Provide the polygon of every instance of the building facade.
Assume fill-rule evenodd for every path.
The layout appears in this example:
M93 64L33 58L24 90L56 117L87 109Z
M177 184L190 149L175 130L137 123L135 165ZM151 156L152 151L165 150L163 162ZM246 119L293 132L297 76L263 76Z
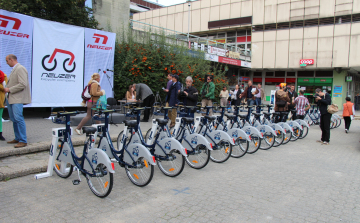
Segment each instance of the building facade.
M185 33L189 30L191 34L225 43L225 49L235 46L240 55L248 56L251 63L250 67L229 66L228 76L232 83L240 82L248 77L254 81L262 83L268 96L280 82L293 83L299 89L304 89L310 99L316 88L321 88L331 94L333 102L341 106L349 94L353 100L360 91L360 77L358 73L360 69L360 24L360 0L202 0L168 7L156 9L133 15L135 20ZM346 82L347 76L351 76L352 82Z

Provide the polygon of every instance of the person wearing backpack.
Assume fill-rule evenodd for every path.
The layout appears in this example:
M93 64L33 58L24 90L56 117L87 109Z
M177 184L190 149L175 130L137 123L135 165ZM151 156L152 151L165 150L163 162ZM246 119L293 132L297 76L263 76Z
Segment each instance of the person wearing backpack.
M351 121L354 118L355 114L354 103L352 103L350 97L346 97L346 103L343 104L343 116L345 124L345 133L348 133L350 127Z
M288 94L286 91L286 83L282 83L280 84L280 88L277 92L276 90L275 97L276 101L274 109L277 112L287 112L288 110L288 106L290 103L290 99ZM286 116L288 115L283 115L278 116L275 121L276 123L279 122L285 122L286 120Z
M88 83L87 87L89 90L90 98L86 101L87 98L82 97L86 103L87 111L87 115L83 118L79 124L75 129L76 133L80 135L82 134L82 127L91 119L92 115L92 111L91 109L93 105L96 105L97 101L100 97L100 96L105 95L105 90L101 90L100 83L99 85L100 80L100 76L98 73L94 73L91 77L91 79ZM96 120L96 124L101 124L101 122Z

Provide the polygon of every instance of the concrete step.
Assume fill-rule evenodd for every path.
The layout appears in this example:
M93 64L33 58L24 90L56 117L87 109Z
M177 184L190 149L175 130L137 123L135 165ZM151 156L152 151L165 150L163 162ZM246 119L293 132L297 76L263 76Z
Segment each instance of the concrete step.
M0 152L0 181L5 181L14 178L28 175L42 172L46 172L48 163L49 155L49 148L52 141L46 142L36 143L23 148L16 148L12 147L2 148ZM73 140L73 144L75 147L76 154L80 156L82 152L84 142L84 138L77 138ZM113 143L117 140L117 134L111 135Z

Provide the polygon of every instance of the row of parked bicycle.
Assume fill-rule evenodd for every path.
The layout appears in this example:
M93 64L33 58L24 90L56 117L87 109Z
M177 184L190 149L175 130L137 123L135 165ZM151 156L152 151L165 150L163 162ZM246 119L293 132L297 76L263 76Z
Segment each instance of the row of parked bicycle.
M74 165L78 173L78 179L73 181L74 186L81 182L80 173L85 177L92 192L99 197L105 197L110 194L113 184L114 163L118 163L125 171L131 182L138 186L146 186L151 182L154 172L154 165L158 165L159 169L167 176L174 177L182 173L185 162L191 167L197 169L205 168L210 159L217 163L223 163L231 157L239 158L248 153L252 154L259 150L265 150L304 138L308 135L309 127L307 121L298 120L275 123L276 117L284 115L278 112L270 113L271 105L262 105L261 108L267 107L269 112L257 113L251 113L252 106L243 108L248 110L249 120L246 114L239 114L240 106L235 106L231 114L226 114L227 107L217 107L217 112L221 113L216 116L209 116L209 111L215 107L194 107L182 106L181 110L188 117L178 117L173 128L168 128L168 111L171 107L154 107L165 117L153 119L151 128L146 133L144 138L140 126L140 115L143 110L148 108L132 108L131 112L137 120L125 120L124 130L118 134L116 146L112 142L109 131L109 115L116 110L101 110L94 108L97 119L103 119L104 124L95 124L90 127L83 127L83 131L86 135L82 156L77 156L71 140L72 130L70 126L70 116L78 114L78 112L58 112L54 115L53 122L66 125L65 128L53 129L53 140L50 150L50 159L54 160L53 170L62 178L67 178L72 174ZM205 114L191 118L191 113L197 112Z

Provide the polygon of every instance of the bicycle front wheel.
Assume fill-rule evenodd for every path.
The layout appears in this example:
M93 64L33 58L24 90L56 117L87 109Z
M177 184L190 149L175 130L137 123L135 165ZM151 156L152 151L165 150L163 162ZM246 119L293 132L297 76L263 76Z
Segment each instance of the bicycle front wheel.
M249 147L247 153L252 154L256 152L260 147L261 143L261 139L260 137L253 134L251 136L250 134L251 140L250 144L249 142Z
M142 187L148 185L151 181L153 177L154 170L154 166L149 164L147 160L142 157L138 159L134 166L125 165L125 170L127 175L131 182L137 186Z
M210 159L210 150L207 149L205 145L197 145L191 152L190 148L192 147L189 147L188 152L188 156L186 157L185 158L186 163L191 167L195 169L201 169L205 167L208 163Z
M271 148L274 145L275 141L275 137L273 133L269 132L265 132L264 137L265 138L261 139L261 146L259 148L263 150L267 150Z
M213 147L213 150L210 155L210 158L213 162L220 163L227 161L230 157L232 152L232 147L231 143L227 140L221 140L220 142L216 144L216 147Z
M165 160L158 159L157 162L159 169L167 176L171 177L175 177L182 173L183 169L184 169L185 161L184 157L181 155L179 151L173 150L169 155L168 153L169 159L170 160Z
M277 147L280 146L283 142L285 138L285 134L283 133L279 130L275 131L277 132L277 135L275 137L275 141L273 147Z
M296 141L301 135L301 129L297 128L299 127L294 127L293 129L293 133L291 139L289 140L293 141Z
M292 137L292 132L290 130L286 131L286 133L284 134L284 138L285 137L283 142L281 143L283 144L287 144L290 140Z
M107 197L110 193L112 189L113 185L113 173L110 173L107 168L104 164L100 163L95 169L94 172L94 176L89 176L91 175L86 174L86 179L89 187L92 192L97 196L101 198L103 198Z
M238 138L235 141L235 146L233 146L232 150L231 157L238 158L239 158L245 155L249 147L249 142L247 140Z
M55 172L59 177L63 178L67 178L72 174L73 170L73 165L70 165L72 164L57 160L57 156L58 157L61 150L60 147L57 151L57 154L53 154L55 155L55 159L54 166L53 168ZM55 149L50 149L50 151L53 151ZM52 146L51 144L50 148Z
M302 139L306 137L308 133L309 129L307 126L303 126L303 130L301 132L301 136L300 134L299 139Z

